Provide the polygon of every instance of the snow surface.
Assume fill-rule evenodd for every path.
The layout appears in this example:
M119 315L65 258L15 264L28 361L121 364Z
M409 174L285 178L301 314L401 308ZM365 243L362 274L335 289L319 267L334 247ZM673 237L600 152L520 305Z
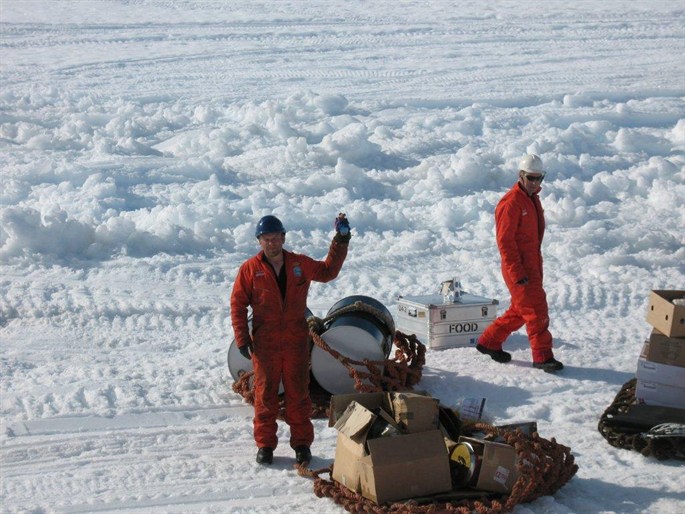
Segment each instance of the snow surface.
M53 1L2 0L0 7L0 275L1 511L7 513L191 513L342 513L342 507L314 495L311 481L296 475L284 425L273 467L256 465L250 406L232 391L225 355L232 336L227 299L239 264L258 250L253 235L255 221L269 212L280 216L288 228L287 248L323 258L337 212L346 211L354 228L350 255L337 281L312 286L308 307L319 317L343 297L360 294L376 298L395 315L398 295L433 294L441 281L457 276L467 291L508 303L494 239L493 210L515 178L516 163L524 152L540 153L549 170L541 195L549 224L543 248L555 354L567 367L555 376L533 370L524 331L509 339L513 362L502 366L468 348L428 352L421 386L449 406L469 397L487 397L487 417L497 423L537 420L541 435L572 447L579 473L556 494L516 508L515 513L685 513L685 483L682 462L657 460L609 446L596 429L599 417L625 382L634 376L641 346L651 329L644 319L650 289L685 289L685 4L682 0L357 2L340 0L235 2L187 0ZM336 433L317 419L313 469L332 464Z

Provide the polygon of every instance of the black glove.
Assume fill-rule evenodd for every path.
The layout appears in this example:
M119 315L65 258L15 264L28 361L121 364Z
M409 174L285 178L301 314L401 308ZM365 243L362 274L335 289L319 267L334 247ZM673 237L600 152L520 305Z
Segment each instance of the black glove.
M247 359L250 360L252 359L252 355L254 351L252 343L248 341L248 343L242 347L238 347L239 352Z
M527 285L529 281L528 277L524 277L524 278L516 282L519 285Z
M334 237L334 241L341 244L348 244L351 236L350 232L350 228L349 221L344 213L339 213L338 217L335 220L334 225L336 233Z

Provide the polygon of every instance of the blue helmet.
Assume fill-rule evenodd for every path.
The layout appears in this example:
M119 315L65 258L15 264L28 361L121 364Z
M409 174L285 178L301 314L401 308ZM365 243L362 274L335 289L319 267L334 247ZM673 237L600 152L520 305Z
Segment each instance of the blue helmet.
M276 217L272 215L268 215L261 218L256 227L255 235L258 239L262 234L274 233L281 233L285 234L286 230L280 220Z

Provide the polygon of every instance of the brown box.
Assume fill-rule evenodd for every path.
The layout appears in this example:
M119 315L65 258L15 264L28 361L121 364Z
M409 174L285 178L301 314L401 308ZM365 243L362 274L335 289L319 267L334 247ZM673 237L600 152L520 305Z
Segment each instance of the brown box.
M475 483L471 486L480 490L504 493L510 492L519 477L517 466L517 456L515 448L507 444L461 436L458 441L470 443L480 461L480 469Z
M364 445L359 443L342 433L338 433L337 437L335 455L332 476L333 479L349 489L356 492L361 492L360 477L360 467L359 460L364 456L365 452Z
M645 343L642 350L641 357L653 362L674 366L685 367L685 338L671 338L661 333L654 328L649 338Z
M392 412L395 422L399 424L402 429L408 433L414 433L437 429L439 428L439 400L431 397L412 393L396 392L391 394Z
M448 456L441 431L436 429L417 433L374 438L368 437L374 422L380 418L389 425L395 422L383 408L388 405L386 393L362 393L349 395L337 395L332 398L329 423L333 422L338 432L332 478L350 489L379 504L419 496L424 496L451 490L451 479Z
M357 402L354 401L349 404L344 412L336 422L334 428L351 439L356 442L363 442L366 433L377 416L373 412Z
M439 428L439 400L434 398L421 391L411 392L392 392L358 393L335 395L331 396L329 414L329 426L334 426L352 402L356 402L369 410L374 411L380 409L391 416L404 432L411 433Z
M450 491L452 487L448 456L441 432L437 429L423 432L393 437L372 439L367 441L369 453L360 460L361 468L361 492L363 496L379 504L403 499L440 493Z
M372 410L376 408L381 408L387 412L391 410L387 402L387 395L383 392L377 392L375 393L357 393L333 395L330 400L329 415L329 427L333 427L347 409L351 402L356 402L367 409Z
M685 337L685 306L681 305L675 305L672 301L675 299L681 299L685 298L685 291L681 290L653 290L650 295L647 316L647 321L660 332L668 337Z

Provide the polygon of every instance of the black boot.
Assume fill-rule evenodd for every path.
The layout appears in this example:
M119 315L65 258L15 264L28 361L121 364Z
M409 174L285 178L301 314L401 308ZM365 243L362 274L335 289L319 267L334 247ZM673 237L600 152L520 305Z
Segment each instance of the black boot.
M511 354L505 351L501 350L493 350L489 349L477 343L476 348L479 352L490 356L494 361L501 363L505 363L511 361Z
M541 369L546 372L553 373L560 370L564 367L562 363L558 361L553 357L543 362L534 362L533 365L534 368Z
M312 455L309 447L305 446L306 445L302 445L294 448L296 456L296 462L299 464L309 463L311 461Z
M259 448L256 459L256 462L260 464L272 464L273 460L273 449L269 447L263 447Z

